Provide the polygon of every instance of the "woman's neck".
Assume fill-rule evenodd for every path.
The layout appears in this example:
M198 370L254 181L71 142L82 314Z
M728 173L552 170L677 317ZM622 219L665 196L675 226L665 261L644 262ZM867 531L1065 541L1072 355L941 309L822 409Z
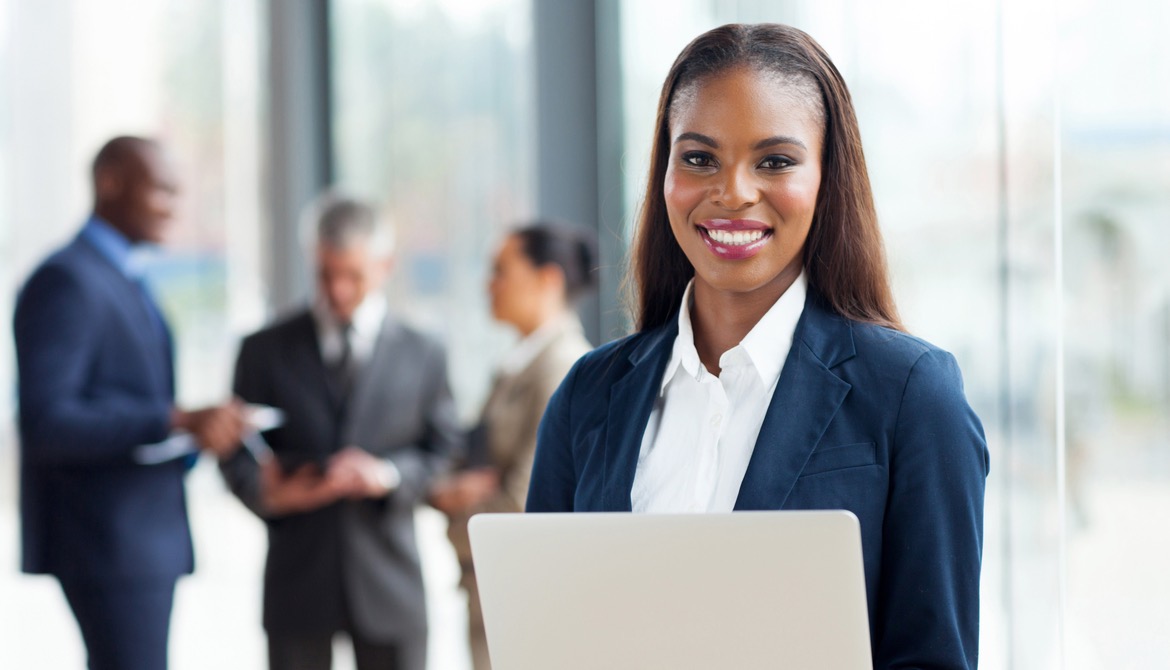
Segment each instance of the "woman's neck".
M701 362L714 376L720 373L719 361L723 354L740 343L799 276L799 270L795 276L784 278L778 277L776 281L754 291L743 293L717 289L696 278L690 315L694 334L694 344Z
M515 322L512 324L517 330L522 338L527 337L538 330L542 326L559 317L567 311L568 307L563 301L555 302L550 302L543 304L526 319L522 322Z

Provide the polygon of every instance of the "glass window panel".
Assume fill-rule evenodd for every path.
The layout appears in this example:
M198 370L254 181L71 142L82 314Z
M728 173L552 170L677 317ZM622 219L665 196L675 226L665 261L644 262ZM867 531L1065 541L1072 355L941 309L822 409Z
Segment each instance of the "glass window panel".
M1170 451L1170 272L1165 261L1170 234L1170 46L1164 36L1170 13L1165 2L1128 2L1124 11L1114 3L1090 0L1066 6L1060 14L1060 65L1064 278L1064 313L1068 555L1067 668L1149 668L1164 665L1170 656L1170 579L1165 570L1170 554Z
M337 184L379 203L397 230L397 268L388 288L392 304L416 323L441 334L448 345L453 389L463 415L469 420L478 413L492 365L512 335L492 323L486 308L486 287L493 249L503 232L533 215L535 195L535 133L531 23L531 6L524 0L478 0L474 2L407 0L340 0L334 3L334 132Z

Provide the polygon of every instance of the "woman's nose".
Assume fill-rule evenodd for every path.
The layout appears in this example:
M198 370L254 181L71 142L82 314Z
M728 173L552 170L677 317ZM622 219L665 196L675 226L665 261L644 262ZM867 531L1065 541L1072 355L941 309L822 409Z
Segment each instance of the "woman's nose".
M760 189L756 179L750 167L733 167L725 170L716 177L718 181L712 193L712 202L728 210L739 210L757 203L760 197Z

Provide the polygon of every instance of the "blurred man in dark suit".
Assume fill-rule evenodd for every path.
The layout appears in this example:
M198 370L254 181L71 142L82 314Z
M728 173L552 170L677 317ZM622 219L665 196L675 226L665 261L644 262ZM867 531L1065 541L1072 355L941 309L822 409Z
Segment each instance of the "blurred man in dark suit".
M222 458L236 449L243 425L242 411L235 403L191 412L175 408L172 340L165 319L147 290L135 262L138 244L160 242L172 217L177 188L174 170L160 144L144 138L120 137L107 142L93 163L94 207L78 237L40 264L21 290L15 310L14 329L19 375L21 466L22 564L24 572L56 575L79 624L93 670L158 670L166 667L168 630L176 579L194 568L183 481L190 459L144 459L142 446L160 443L175 431L190 432L199 448Z
M318 296L315 304L245 339L236 368L235 391L245 401L273 406L283 411L286 424L265 434L273 455L256 457L258 450L241 451L220 466L234 493L267 522L269 541L264 590L264 625L268 634L270 666L273 670L329 670L333 636L342 631L352 639L358 670L425 670L426 622L424 591L413 522L415 508L460 442L461 435L447 379L444 348L389 314L380 288L390 266L390 236L371 208L351 199L327 195L315 210L313 234Z

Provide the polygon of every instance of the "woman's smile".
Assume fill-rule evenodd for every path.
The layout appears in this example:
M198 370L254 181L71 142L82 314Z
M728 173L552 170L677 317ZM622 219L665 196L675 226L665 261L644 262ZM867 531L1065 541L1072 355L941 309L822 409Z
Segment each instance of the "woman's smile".
M758 254L772 238L772 228L763 222L746 219L712 219L698 223L696 228L708 248L717 256L730 260L742 260Z

